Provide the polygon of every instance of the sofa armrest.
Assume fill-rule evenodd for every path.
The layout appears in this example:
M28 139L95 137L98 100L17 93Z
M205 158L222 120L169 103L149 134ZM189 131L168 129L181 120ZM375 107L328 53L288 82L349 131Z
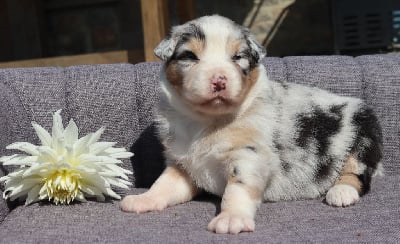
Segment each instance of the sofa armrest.
M21 100L13 89L6 83L0 83L0 157L3 156L13 154L5 147L15 141L21 141L26 140L29 138L33 138L33 130L29 130L31 116L24 107ZM3 198L4 186L2 183L0 186L0 224L10 211L9 205L7 203ZM0 164L0 177L8 174L9 172L14 170L15 166L4 166ZM5 80L0 79L1 82Z
M18 123L12 123L13 117L18 116L22 108L16 99L11 89L6 84L0 83L0 157L6 155L7 155L6 146L11 143L11 135L14 128L11 128ZM9 212L9 209L6 202L2 197L4 189L4 185L0 185L0 224ZM10 169L7 166L7 168L0 164L0 177L6 175Z
M15 69L0 69L0 156L10 155L16 153L6 149L6 146L17 141L26 141L37 144L39 141L31 125L31 121L35 121L42 125L48 130L51 125L51 113L59 109L65 109L64 81L59 78L63 76L63 70L59 68L17 68ZM0 197L0 222L8 214L9 210L7 202ZM4 166L0 166L0 176L5 175L14 170L16 167ZM2 194L4 190L4 186L0 184L0 193Z

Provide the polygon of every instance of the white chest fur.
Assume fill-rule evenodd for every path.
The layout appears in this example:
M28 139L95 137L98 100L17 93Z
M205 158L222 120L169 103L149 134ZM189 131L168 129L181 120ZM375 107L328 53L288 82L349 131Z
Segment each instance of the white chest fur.
M193 122L189 122L185 120L175 120L170 125L170 131L173 131L173 135L170 139L168 145L169 153L176 161L172 163L179 163L187 171L198 187L217 195L222 195L226 184L227 163L222 156L229 146L223 138L218 138L217 133L210 136L208 135L205 127L199 124Z

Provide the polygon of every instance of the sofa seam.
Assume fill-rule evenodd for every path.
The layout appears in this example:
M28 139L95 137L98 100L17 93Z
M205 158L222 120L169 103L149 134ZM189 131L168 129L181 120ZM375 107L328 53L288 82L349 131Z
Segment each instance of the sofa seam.
M65 84L63 84L65 92L64 95L65 107L65 111L64 111L67 117L68 122L72 117L70 102L70 96L72 92L71 90L72 84L71 78L68 74L68 69L66 68L62 68L62 72L65 79L66 78L63 82Z
M289 75L288 68L287 57L282 57L284 58L279 58L282 60L284 71L284 76L286 80L287 83L289 83Z
M366 93L367 85L365 79L365 70L364 66L360 63L359 58L363 56L357 56L359 57L352 57L355 64L358 65L359 71L360 69L361 81L361 88L360 86L361 92L361 98L364 102L368 103Z
M24 104L22 100L21 95L16 89L7 82L3 81L3 84L10 89L13 93L17 97L18 101L25 112L30 118L31 121L34 121L35 117L33 111L27 108L26 105L27 104Z

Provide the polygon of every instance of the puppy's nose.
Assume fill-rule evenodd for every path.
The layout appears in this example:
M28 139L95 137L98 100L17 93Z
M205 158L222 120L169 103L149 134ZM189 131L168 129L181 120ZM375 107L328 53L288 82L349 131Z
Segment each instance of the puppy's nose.
M212 89L213 87L213 92L219 92L226 89L226 85L227 79L225 75L214 75L211 79Z

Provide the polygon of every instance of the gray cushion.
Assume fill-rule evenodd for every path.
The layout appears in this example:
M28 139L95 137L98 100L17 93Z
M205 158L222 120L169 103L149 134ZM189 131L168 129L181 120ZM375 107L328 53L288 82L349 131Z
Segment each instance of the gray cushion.
M100 203L91 202L66 206L57 206L46 204L36 204L26 207L20 207L11 212L4 221L0 229L1 242L6 243L88 243L215 243L219 242L236 243L287 243L291 242L334 243L364 242L373 243L396 243L400 235L399 227L400 223L398 206L400 181L400 176L392 176L374 183L371 193L367 195L356 205L346 208L336 208L328 206L319 199L315 200L269 203L262 204L256 218L256 229L254 233L242 233L237 236L212 234L206 230L207 224L218 211L219 199L211 197L202 198L191 202L169 208L164 211L139 215L121 212L118 206L118 202ZM140 193L145 189L135 189L133 193Z
M286 67L288 82L298 83L321 88L343 95L361 97L361 88L362 76L360 67L353 58L344 56L319 56L315 57L311 56L300 56L298 57L287 57L283 59Z
M399 127L400 116L400 55L388 54L390 55L375 55L361 56L356 58L362 68L363 74L363 96L367 103L374 109L378 116L383 129L384 149L384 158L386 174L400 174L400 125Z

